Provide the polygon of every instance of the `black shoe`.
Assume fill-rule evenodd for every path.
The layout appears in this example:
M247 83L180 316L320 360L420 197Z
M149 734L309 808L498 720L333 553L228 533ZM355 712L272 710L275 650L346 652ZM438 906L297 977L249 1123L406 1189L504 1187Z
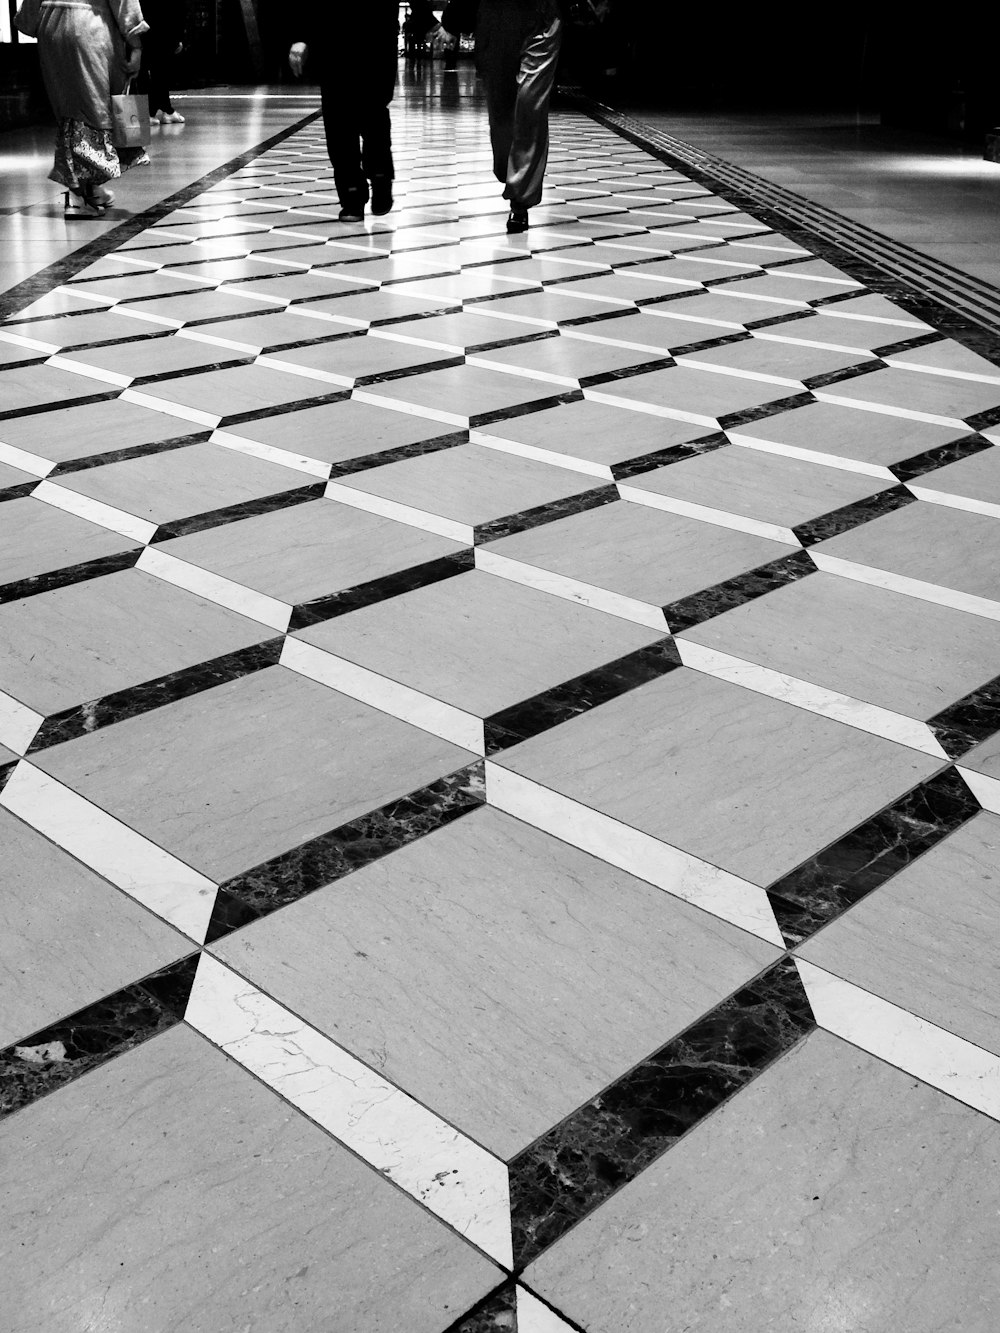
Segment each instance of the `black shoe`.
M506 224L506 231L509 233L522 233L527 230L529 225L528 216L528 210L525 208L512 207L509 214Z
M387 176L374 176L371 180L371 210L374 215L380 216L389 213L393 206L394 201L392 189L392 179Z
M342 200L338 220L342 222L363 222L365 205L367 201L364 195L360 191L348 193Z

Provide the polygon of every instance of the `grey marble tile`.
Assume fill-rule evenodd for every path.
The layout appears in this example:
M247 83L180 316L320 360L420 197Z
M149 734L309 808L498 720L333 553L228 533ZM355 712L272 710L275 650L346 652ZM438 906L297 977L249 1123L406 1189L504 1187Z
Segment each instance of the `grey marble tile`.
M940 768L940 761L733 685L682 668L499 755L495 762L662 841L760 885L770 883Z
M303 603L382 578L463 550L463 545L417 528L325 499L317 500L160 543L159 550L293 605Z
M9 1121L4 1127L3 1189L13 1203L4 1222L5 1240L17 1244L22 1262L5 1268L0 1290L10 1333L46 1327L56 1333L79 1329L98 1309L144 1333L174 1325L195 1329L264 1325L280 1333L328 1319L332 1289L343 1326L385 1333L404 1327L418 1333L439 1333L455 1311L467 1308L497 1285L502 1273L449 1230L191 1030L182 1025L135 1049ZM35 1275L52 1263L52 1280L40 1286ZM81 1245L88 1251L85 1266L78 1261Z
M5 503L0 534L0 584L6 584L125 551L140 550L139 543L32 498L26 497Z
M484 550L652 605L661 606L793 553L794 546L635 504L616 504L588 511L486 544Z
M105 346L66 353L66 359L81 365L105 370L134 379L139 379L191 370L217 367L249 360L249 354L174 336Z
M109 395L109 385L47 364L29 364L7 368L0 379L3 392L0 415L28 411L49 411L62 401L66 403ZM5 424L0 420L0 428Z
M809 580L795 583L683 632L684 638L910 717L927 719L1000 674L1000 623L821 571Z
M1000 855L1000 817L983 811L799 948L798 952L812 962L991 1052L1000 1056L1000 960L994 928L999 909L996 869Z
M199 427L119 398L62 409L55 413L41 413L0 423L0 438L3 442L57 463L92 457L120 450L197 434Z
M483 808L214 946L215 953L399 1085L506 1159L768 964L778 950L495 810Z
M0 834L4 848L3 928L0 937L0 1047L10 1045L136 979L184 956L190 949L189 942L6 810L0 810Z
M641 1333L656 1327L666 1306L681 1326L697 1327L709 1315L714 1333L754 1333L767 1326L820 1327L832 1317L860 1324L870 1333L891 1333L903 1323L914 1333L934 1333L942 1327L986 1327L1000 1305L1000 1286L991 1257L998 1239L995 1216L999 1196L995 1163L1000 1137L996 1123L824 1032L815 1032L528 1268L528 1284L585 1328Z
M209 443L200 443L188 449L139 457L80 472L67 473L57 480L60 486L159 524L293 490L310 481L302 472L267 461L249 457Z
M0 670L6 691L45 717L274 637L270 629L132 568L50 591L0 608Z
M471 754L281 667L272 667L38 754L37 765L210 877L221 881L464 765Z
M996 519L978 514L964 512L934 504L918 502L818 544L814 549L847 560L1000 602L1000 564L995 557Z

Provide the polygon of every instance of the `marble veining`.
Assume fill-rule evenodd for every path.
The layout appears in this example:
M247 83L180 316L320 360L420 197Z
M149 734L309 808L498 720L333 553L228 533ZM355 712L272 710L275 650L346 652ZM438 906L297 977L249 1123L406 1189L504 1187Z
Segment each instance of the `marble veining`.
M981 806L955 768L948 768L912 790L768 887L768 897L787 946L793 948L880 886L977 814Z
M669 1148L690 1129L807 1034L815 1022L794 962L783 959L655 1052L511 1161L510 1182L515 1268L522 1268Z
M928 720L928 725L950 758L957 760L975 746L1000 730L1000 677L996 677Z
M517 1310L517 1291L513 1282L508 1281L448 1327L443 1333L520 1333Z
M888 470L901 482L907 482L987 449L994 447L989 440L975 431L943 446L923 452L903 461L890 465Z
M548 729L660 676L681 665L681 659L673 639L666 639L638 650L543 692L484 719L485 753L490 755Z
M106 727L276 664L285 639L277 637L112 693L45 718L26 752L30 754Z
M474 551L470 548L426 562L298 604L293 609L288 629L292 632L431 584L450 578L474 567Z
M183 1017L195 976L198 954L192 954L23 1039L0 1053L0 1117L9 1115L120 1054L176 1025Z
M824 514L792 528L792 532L805 547L812 545L915 502L916 498L903 485L885 489L861 500Z
M473 528L473 538L476 545L487 543L527 529L554 521L559 518L618 501L619 497L617 489L613 486L602 486L541 505L537 507L477 525Z
M131 568L136 564L142 552L141 546L58 569L23 578L0 586L0 604L19 600L73 584Z
M154 544L209 528L305 503L324 495L325 484L321 481L286 491L266 495L232 505L160 524L150 541Z
M788 584L816 572L816 566L808 554L802 550L768 563L662 607L668 625L673 633L678 633Z
M209 943L322 887L471 812L486 802L484 769L481 762L459 770L342 825L221 884L206 939Z

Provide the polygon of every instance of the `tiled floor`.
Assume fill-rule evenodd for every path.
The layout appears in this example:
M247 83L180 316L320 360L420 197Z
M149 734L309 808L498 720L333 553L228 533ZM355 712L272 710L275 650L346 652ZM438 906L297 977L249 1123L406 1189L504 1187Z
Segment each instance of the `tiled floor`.
M506 237L479 98L463 77L444 99L410 84L394 106L399 202L390 217L340 225L315 116L195 187L176 203L99 232L0 326L0 822L4 842L0 984L1 1305L4 1329L305 1333L799 1333L994 1333L1000 1325L1000 952L1000 366L949 320L947 337L905 300L770 227L579 110L556 113L546 196L525 236Z

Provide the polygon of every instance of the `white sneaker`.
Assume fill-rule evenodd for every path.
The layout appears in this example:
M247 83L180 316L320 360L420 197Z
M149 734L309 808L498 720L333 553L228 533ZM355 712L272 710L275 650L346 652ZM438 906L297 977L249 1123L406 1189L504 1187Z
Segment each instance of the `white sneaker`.
M186 123L185 119L181 113L174 111L170 113L159 112L161 124L182 124Z

